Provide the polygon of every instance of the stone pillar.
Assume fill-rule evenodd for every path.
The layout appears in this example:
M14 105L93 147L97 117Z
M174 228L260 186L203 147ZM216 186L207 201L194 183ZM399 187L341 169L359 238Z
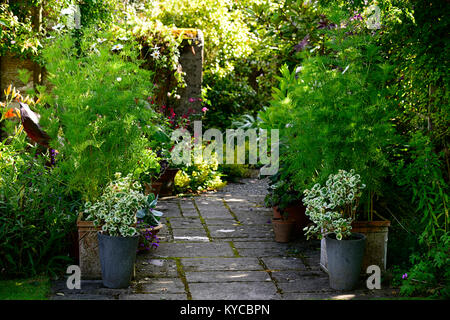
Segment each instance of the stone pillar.
M175 35L182 34L183 38L180 49L179 67L179 71L184 73L184 78L186 83L186 87L178 89L178 94L181 99L177 99L174 105L174 110L177 115L181 115L187 113L188 109L191 108L199 112L201 107L201 94L203 75L203 63L204 55L203 51L204 45L204 38L201 30L193 29L177 29L173 31Z

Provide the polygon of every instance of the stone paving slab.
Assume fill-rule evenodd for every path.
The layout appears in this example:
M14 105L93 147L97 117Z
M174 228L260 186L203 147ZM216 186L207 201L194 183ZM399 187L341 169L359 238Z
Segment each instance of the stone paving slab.
M174 211L179 210L179 200L177 199L173 200L159 200L158 203L158 209L166 211L169 210L171 211L176 210Z
M232 271L236 270L243 271L253 271L258 270L262 271L263 267L256 258L184 258L180 260L184 270L185 271Z
M170 218L169 221L172 228L203 228L202 223L200 219L198 218L188 218L190 219L184 218Z
M270 219L271 221L271 215L267 213L262 212L262 213L243 211L234 211L234 213L238 220L242 223L246 223L246 224L250 223L255 224L267 225L271 226Z
M133 293L185 293L185 288L183 283L181 279L177 278L152 278L146 281L140 281L134 288Z
M169 226L164 222L166 221L161 221L162 224L163 222L163 228L157 233L157 237L161 240L160 241L166 242L169 241L173 241L173 237L170 231Z
M217 226L209 226L211 237L215 240L221 240L244 241L263 241L272 240L273 236L273 231L270 227L262 226L256 226L240 225L238 226L227 227Z
M206 207L207 208L211 206L223 206L223 199L222 197L212 196L204 196L206 197L201 197L197 199L195 199L195 202L198 208L202 207Z
M241 248L237 250L240 256L245 257L266 257L283 256L283 252L280 251L276 249L270 248L266 249L262 248ZM237 241L233 243L236 244L241 243Z
M304 270L290 270L288 271L271 271L271 276L279 283L287 283L300 282L312 280L326 279L328 282L328 276L323 272L312 271Z
M195 243L166 243L162 245L152 254L156 257L228 257L233 257L234 255L233 251L228 243L204 243L199 242Z
M277 270L300 270L304 271L308 269L307 268L304 264L300 258L292 257L266 257L262 258L263 263L267 266L268 269L276 271Z
M202 271L200 272L186 272L185 275L186 279L190 287L191 283L194 283L205 282L209 283L214 282L226 283L231 282L251 282L255 281L257 282L272 281L267 272L263 271Z
M204 219L208 219L217 218L221 219L226 218L230 219L234 218L233 216L228 209L219 207L215 207L213 208L208 209L210 210L206 210L202 208L199 208L201 215Z
M192 218L199 218L199 214L198 211L194 208L184 208L183 207L182 212L183 217Z
M194 200L190 198L182 198L184 199L179 199L179 202L178 202L182 212L183 212L186 210L191 210L195 209Z
M170 218L174 217L178 218L182 218L181 213L181 212L178 208L174 209L166 210L163 209L158 207L158 209L164 213L164 217L168 217Z
M107 295L97 294L83 294L75 293L73 294L66 294L63 296L58 295L52 296L51 295L50 300L115 300L116 298L117 297Z
M271 282L230 282L226 283L193 283L189 285L190 290L193 300L278 300L282 298L277 292L275 285Z
M278 243L271 240L267 240L263 242L259 241L249 241L241 243L235 244L236 248L241 249L239 248L258 249L271 249L275 250L284 251L283 252L293 247L294 246L290 243Z
M321 292L308 293L300 292L290 292L282 294L283 300L371 300L379 298L384 298L397 295L398 291L386 288L385 289L375 290L359 289L351 291L337 291L329 289L322 289Z
M240 225L234 218L205 218L204 220L208 227L209 226L213 226L230 227L234 227Z
M173 228L173 239L176 241L208 241L209 243L209 239L206 232L204 228Z
M330 300L332 299L329 293L310 293L290 292L288 293L283 293L282 295L282 299L285 300Z
M137 256L136 267L136 279L142 279L148 277L177 277L178 275L177 266L175 261L171 259L159 259L149 258L147 254L140 254Z
M327 276L317 277L304 277L289 280L286 282L278 282L277 285L281 289L283 293L288 292L303 292L301 293L309 292L326 291L330 291L329 286L329 280ZM276 280L276 274L275 277Z
M154 293L150 294L124 294L120 295L118 299L121 300L187 300L187 294L183 293Z
M291 255L296 252L296 247L294 247L292 243L278 243L269 239L265 241L245 241L241 242L235 241L233 243L240 256L247 257L283 257Z

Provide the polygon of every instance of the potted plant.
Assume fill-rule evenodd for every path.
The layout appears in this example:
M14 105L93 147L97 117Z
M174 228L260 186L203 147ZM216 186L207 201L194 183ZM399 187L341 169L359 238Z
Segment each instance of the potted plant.
M287 213L285 213L279 218L275 218L275 216L272 220L272 224L275 236L275 240L276 242L285 243L290 241L291 240L295 224L294 220L289 220L288 217Z
M156 234L162 229L164 225L160 221L163 212L155 210L157 204L158 196L156 196L152 193L150 193L147 198L146 206L137 211L137 226L139 230L140 234L139 244L138 248L138 252L148 251L152 248L157 248L159 245L159 239Z
M309 238L315 234L321 238L325 235L326 251L328 262L328 271L330 283L330 287L337 290L352 290L358 282L365 248L366 236L360 233L352 232L352 223L355 219L360 197L361 197L361 190L366 187L361 182L360 176L352 170L348 172L344 170L339 170L337 174L331 174L326 182L325 186L316 183L311 189L304 191L305 196L303 201L306 206L306 213L314 224L309 226L304 229L305 235Z
M279 173L278 173L270 178L269 192L265 198L265 205L268 207L272 207L273 211L273 218L278 220L282 218L294 222L294 233L301 235L304 227L310 222L305 213L306 209L301 200L301 195L293 189L291 181L287 178L282 179Z
M169 196L173 194L174 190L175 183L174 182L175 177L179 170L179 168L176 168L172 166L170 161L168 160L162 160L161 162L160 160L161 171L158 179L155 181L156 185L160 182L159 193L162 196Z
M152 134L151 138L156 145L159 167L159 171L146 187L148 193L155 193L161 196L169 196L173 194L174 190L174 179L179 170L180 169L175 167L171 160L170 151L173 146L173 143L170 138L170 134L171 128L166 125L160 124L162 125L156 127L157 130Z
M115 180L109 183L100 197L95 203L86 202L84 210L88 220L93 220L94 226L99 227L98 238L99 252L103 283L106 287L113 288L123 288L129 286L134 269L134 265L139 238L139 232L137 228L137 212L148 205L146 196L140 192L140 186L138 182L132 180L130 175L122 178L120 173L115 173Z

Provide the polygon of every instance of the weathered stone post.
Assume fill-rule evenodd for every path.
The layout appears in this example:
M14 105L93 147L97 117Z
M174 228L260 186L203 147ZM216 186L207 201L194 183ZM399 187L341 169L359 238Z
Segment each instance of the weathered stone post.
M203 51L204 45L204 39L202 31L197 29L176 29L172 32L176 35L182 34L183 38L180 49L179 68L181 73L183 71L186 87L178 89L178 93L180 97L174 105L175 114L179 115L187 113L188 109L191 108L199 111L201 104L201 95L203 75L203 63L204 55Z

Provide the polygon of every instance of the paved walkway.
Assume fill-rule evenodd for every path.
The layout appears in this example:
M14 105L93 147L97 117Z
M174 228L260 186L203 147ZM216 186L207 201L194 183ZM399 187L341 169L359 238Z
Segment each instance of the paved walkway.
M82 281L82 290L68 290L65 285L65 281L54 282L52 299L84 299L191 300L238 300L259 299L263 300L332 299L370 299L380 297L387 297L393 294L392 289L366 290L363 281L358 289L351 292L337 292L329 288L327 275L319 269L320 241L307 241L301 236L295 241L285 244L275 242L270 219L272 215L271 209L265 208L263 202L267 189L267 180L245 179L240 183L230 184L221 191L192 198L170 198L159 202L158 209L164 212L164 229L158 234L161 239L160 247L148 253L138 255L136 267L136 276L130 288L121 290L104 288L100 280L90 280Z

